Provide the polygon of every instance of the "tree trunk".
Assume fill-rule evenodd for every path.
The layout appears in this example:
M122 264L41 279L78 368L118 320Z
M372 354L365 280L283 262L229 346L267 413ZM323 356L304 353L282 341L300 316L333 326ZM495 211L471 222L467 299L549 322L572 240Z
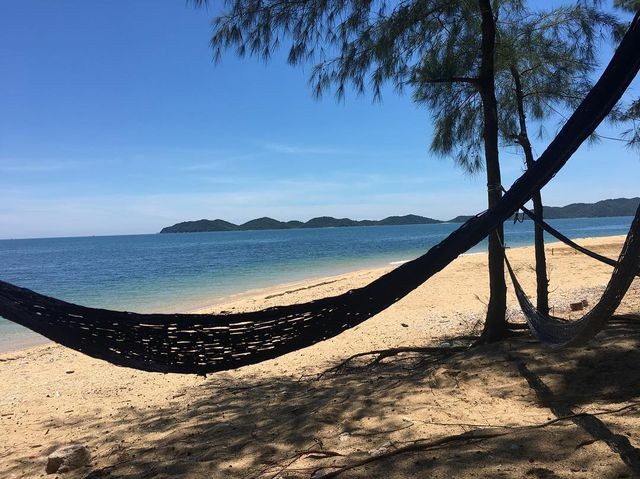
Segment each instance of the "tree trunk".
M547 274L546 256L544 246L544 231L542 227L534 223L534 240L536 267L537 297L537 309L544 314L549 313L548 286L549 282ZM526 124L526 116L524 108L524 96L521 83L520 75L516 67L513 64L510 69L514 81L516 96L520 131L518 137L518 142L522 147L524 152L527 169L530 169L534 163L534 158ZM534 213L540 218L543 218L543 205L540 191L537 191L532 197Z
M497 103L495 93L495 78L494 61L496 28L490 0L479 0L479 5L482 18L481 59L479 80L478 84L483 106L483 134L487 181L488 205L490 209L498 203L502 195L501 177L499 161L498 144L498 126ZM504 337L507 329L506 318L506 286L504 270L503 246L504 240L503 224L500 224L488 237L488 253L490 296L486 319L483 332L479 341L484 343L498 341Z

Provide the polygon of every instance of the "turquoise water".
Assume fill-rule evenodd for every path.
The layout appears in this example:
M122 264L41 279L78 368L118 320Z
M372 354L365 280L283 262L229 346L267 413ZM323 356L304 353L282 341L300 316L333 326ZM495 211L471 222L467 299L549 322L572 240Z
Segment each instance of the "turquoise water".
M387 226L263 231L170 234L7 240L0 240L0 279L69 301L97 307L146 312L185 311L213 303L222 297L252 289L315 277L327 276L414 258L426 251L459 226L455 224ZM571 238L626 234L632 221L631 217L552 220L554 226ZM519 224L506 223L506 243L511 246L529 245L533 243L533 224L527 221ZM27 338L31 332L0 318L0 349L6 349L8 344ZM487 245L481 244L471 251L483 251Z

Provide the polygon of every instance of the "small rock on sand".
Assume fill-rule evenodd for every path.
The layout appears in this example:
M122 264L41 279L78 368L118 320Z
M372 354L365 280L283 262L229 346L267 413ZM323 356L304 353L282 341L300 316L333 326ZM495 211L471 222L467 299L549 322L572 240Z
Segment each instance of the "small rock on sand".
M88 448L82 445L76 444L72 444L60 448L51 453L47 459L46 472L50 474L58 472L66 472L89 464L91 460L91 454Z
M392 443L390 442L385 442L379 447L370 451L369 450L369 455L372 456L377 456L385 454L389 449L392 445Z

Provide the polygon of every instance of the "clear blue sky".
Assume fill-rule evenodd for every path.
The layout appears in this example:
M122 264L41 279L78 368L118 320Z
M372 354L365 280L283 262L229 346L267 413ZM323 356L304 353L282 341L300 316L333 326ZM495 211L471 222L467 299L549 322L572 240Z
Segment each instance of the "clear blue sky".
M481 210L485 204L484 177L469 177L448 161L432 157L427 150L432 133L428 112L413 105L409 97L386 93L382 104L373 104L370 97L349 96L340 104L329 95L320 102L313 99L307 83L308 69L293 69L278 55L268 64L255 60L237 60L231 53L215 66L208 43L213 12L186 6L184 0L140 1L20 0L0 3L0 238L141 233L157 232L162 226L189 219L222 218L239 223L258 216L304 220L321 215L379 219L388 215L412 213L444 219ZM639 155L614 142L603 141L595 147L583 148L544 192L545 202L552 205L638 195ZM514 151L503 154L503 172L507 186L521 171L521 158ZM547 129L554 132L559 121L552 120ZM535 146L539 154L544 148L544 140Z

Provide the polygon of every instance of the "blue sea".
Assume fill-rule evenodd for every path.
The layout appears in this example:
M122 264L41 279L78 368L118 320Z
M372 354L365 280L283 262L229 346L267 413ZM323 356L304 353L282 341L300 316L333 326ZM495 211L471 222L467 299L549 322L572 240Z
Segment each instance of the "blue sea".
M355 270L386 265L417 257L457 228L458 224L386 226L258 231L169 234L33 239L0 240L0 279L69 301L96 307L144 312L170 312L191 310L214 303L224 297L249 290L316 277L328 276ZM626 234L633 217L550 220L551 224L571 238L577 238ZM34 333L0 318L0 351L10 349L15 345L37 340ZM514 247L533 244L533 223L505 223L507 245ZM487 244L481 243L469 252L485 251Z

